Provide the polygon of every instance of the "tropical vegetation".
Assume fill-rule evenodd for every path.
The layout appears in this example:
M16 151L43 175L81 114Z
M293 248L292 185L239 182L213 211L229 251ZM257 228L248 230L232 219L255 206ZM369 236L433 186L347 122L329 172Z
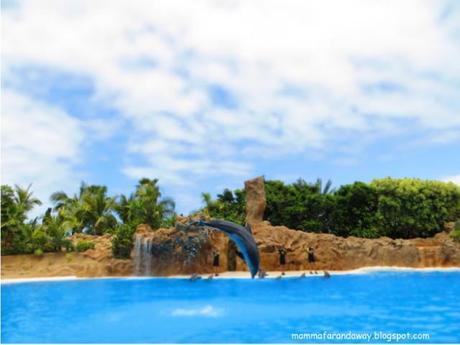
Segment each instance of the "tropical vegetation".
M33 208L43 203L34 197L30 187L24 188L17 186L12 187L5 185L1 185L1 241L2 255L13 254L26 254L33 253L40 255L45 252L54 252L63 250L70 251L74 250L81 251L94 248L94 243L86 241L78 242L75 249L68 236L77 233L84 233L94 235L102 235L108 233L113 235L113 249L115 257L127 257L132 246L132 236L138 224L147 224L154 229L174 223L175 219L174 202L169 198L163 198L161 194L157 179L150 179L144 178L139 181L134 193L128 196L123 195L109 196L106 186L81 184L77 194L69 195L61 191L52 194L50 198L53 205L42 215L29 220L28 215Z
M456 241L460 242L460 219L456 221L455 228L452 232L452 236Z
M401 179L384 178L367 183L359 182L343 185L336 189L332 188L332 182L319 179L312 183L300 179L293 183L271 180L265 182L267 205L264 217L274 225L284 225L290 228L306 231L331 233L341 236L354 236L372 238L383 236L399 238L429 237L442 230L445 222L460 220L460 187L452 183L405 178ZM31 254L41 255L46 252L69 251L84 251L95 247L91 241L80 241L74 246L68 236L77 233L96 235L111 234L113 255L119 258L129 257L133 244L134 232L138 224L147 224L153 229L174 225L176 215L174 200L162 197L157 179L142 178L131 195L110 196L106 186L81 184L77 193L69 195L61 191L52 194L50 198L53 207L46 210L43 215L29 219L30 211L43 203L34 196L30 187L1 185L1 242L2 254ZM207 193L201 194L205 206L198 211L214 218L222 218L244 224L246 203L244 190L239 189L233 190L226 189L214 199ZM460 240L459 221L452 237Z
M202 193L202 199L206 207L199 211L211 217L220 218L235 222L240 224L244 224L245 214L245 208L246 204L245 199L245 191L238 189L232 191L226 188L222 193L217 195L217 199L213 199L209 193Z
M95 248L95 244L93 241L85 240L79 240L75 246L75 250L78 252L82 252L86 251L90 249L94 249Z
M341 236L354 236L372 238L383 236L399 238L429 237L442 230L444 223L460 219L460 187L452 183L406 178L401 179L386 178L375 180L370 183L358 182L341 186L337 189L331 189L332 182L328 181L324 185L320 179L311 184L301 179L289 185L281 181L271 180L265 182L267 205L264 217L274 225L284 225L290 228L306 231L331 233ZM204 211L214 218L224 218L229 216L243 224L244 220L245 199L234 197L243 191L238 190L232 191L226 190L213 201L206 194Z

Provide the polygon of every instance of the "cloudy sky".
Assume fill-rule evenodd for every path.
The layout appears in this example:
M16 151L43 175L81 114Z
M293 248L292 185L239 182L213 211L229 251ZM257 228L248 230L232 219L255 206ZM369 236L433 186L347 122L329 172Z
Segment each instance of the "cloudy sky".
M2 1L2 183L27 185L31 183L36 194L44 200L56 189L74 193L81 181L107 185L111 194L130 193L140 177L159 178L163 194L174 197L179 212L187 212L200 206L200 192L207 191L214 194L226 187L241 187L244 180L257 175L284 180L330 178L336 186L357 180L367 181L385 176L422 178L460 181L460 5L458 1L347 1L235 0L193 1L158 0L16 1Z

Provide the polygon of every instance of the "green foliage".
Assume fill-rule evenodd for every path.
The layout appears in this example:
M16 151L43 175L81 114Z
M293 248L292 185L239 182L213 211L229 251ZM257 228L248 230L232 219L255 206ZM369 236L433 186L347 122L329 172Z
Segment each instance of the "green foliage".
M64 239L62 242L63 247L64 247L67 253L75 251L75 247L72 242L72 241L68 239Z
M32 210L35 206L40 205L41 201L35 198L30 190L30 186L25 189L18 186L12 187L5 185L1 185L1 238L2 254L27 253L31 253L32 249L30 242L31 236L36 227L36 219L27 223L27 213Z
M149 179L145 178L140 180L134 193L128 197L122 195L118 197L108 196L107 187L98 185L89 185L82 183L78 192L71 197L62 191L51 194L50 199L54 205L53 209L48 209L42 217L29 221L26 214L35 206L42 204L39 200L33 197L29 187L25 189L17 186L13 188L6 185L1 185L1 243L3 255L33 253L36 249L40 249L44 252L59 251L65 248L67 252L75 250L72 243L66 236L71 234L84 232L95 235L119 232L119 221L135 229L138 224L148 224L153 230L161 227L174 225L176 217L173 200L169 198L162 198L157 179ZM41 218L41 224L37 221Z
M458 242L460 242L460 231L458 230L457 230L453 232L452 235L453 239Z
M95 248L95 244L93 241L85 240L82 240L78 241L75 247L76 251L79 252L83 252L90 249L94 249Z
M327 232L331 229L333 220L332 216L335 208L335 198L330 192L330 180L323 189L322 183L319 179L314 183L308 183L299 178L295 183L287 184L281 181L266 181L265 186L267 202L267 206L265 212L265 218L275 225L285 225L292 228L301 230L317 232Z
M39 256L43 256L44 253L42 249L39 248L34 250L34 255Z
M386 178L367 184L360 182L340 187L337 191L330 192L330 187L325 191L321 189L321 183L309 184L302 180L287 185L280 181L266 181L267 206L265 214L266 218L275 225L285 225L289 227L309 231L329 232L342 236L350 235L373 238L381 236L388 236L394 238L429 237L442 230L444 222L456 219L460 213L460 188L454 184L435 181L426 181L415 179L396 179Z
M70 241L65 238L65 229L63 225L63 220L58 216L53 216L51 213L51 209L48 209L43 217L42 222L41 229L48 237L48 243L49 251L60 251L63 246L67 249L72 245Z
M64 226L74 232L80 232L84 231L90 234L101 235L106 232L112 232L118 222L113 212L115 207L115 199L111 197L107 196L107 187L96 185L88 185L82 183L78 194L70 198L65 192L57 192L51 195L51 199L55 205L54 208L58 213L59 217L63 220Z
M454 221L460 217L460 187L452 183L447 183L436 181L413 179L400 179L384 178L386 179L375 180L371 182L370 186L374 188L378 195L377 225L381 234L391 237L405 238L424 237L429 237L442 230L445 222Z
M351 235L361 237L374 238L380 236L376 225L378 204L378 195L376 189L362 182L355 182L355 183L341 186L334 194L336 205L333 215L333 221L331 231L335 234L341 236L346 236Z
M46 233L41 228L37 228L37 229L33 231L31 239L32 245L34 250L37 249L41 249L41 250L45 249L46 246L49 241L49 239Z
M170 226L175 220L175 213L174 211L175 205L173 200L169 198L162 198L157 179L152 179L142 178L139 182L134 193L128 197L123 195L119 196L114 207L115 211L124 224L131 224L136 226L140 224L147 224L153 229L157 229L164 226Z
M75 232L84 232L96 235L100 235L104 233L114 233L118 223L116 216L125 224L148 224L152 229L156 229L162 226L169 225L175 219L174 202L169 198L161 198L161 195L157 179L151 179L143 178L139 182L134 193L128 197L122 194L116 198L107 196L107 189L105 186L89 185L82 183L78 194L70 197L63 192L54 193L51 198L55 205L55 209L63 220L65 227Z
M232 221L236 223L243 224L245 223L245 208L246 204L245 199L245 192L238 189L232 192L229 189L225 189L222 194L218 194L216 200L213 200L209 193L203 193L202 197L205 207L201 211L214 218L219 219L224 219Z
M127 224L121 224L117 226L117 227L114 235L112 239L112 248L113 256L117 258L129 258L131 253L134 242L133 236L136 228Z
M320 179L310 184L301 179L291 184L286 184L281 181L266 181L265 185L267 200L265 218L275 225L284 225L298 230L333 233L342 236L376 237L383 236L398 238L429 237L442 230L444 223L460 219L460 187L452 183L414 179L397 179L387 178L372 181L368 184L360 182L342 186L336 191L329 180L324 185ZM148 224L152 229L175 224L174 201L162 197L157 180L144 178L139 181L134 193L129 196L109 197L105 186L81 184L79 192L72 196L62 192L57 192L50 196L55 208L48 209L42 217L30 220L26 216L36 206L41 204L40 200L34 198L30 188L1 185L1 238L2 254L27 254L39 252L82 250L86 246L81 244L75 248L66 236L70 233L83 232L97 235L113 233L113 249L115 257L129 257L133 244L133 234L138 224ZM202 195L205 206L201 211L214 218L224 218L244 225L245 219L245 191L237 189L233 191L226 189L213 200L208 192ZM460 241L459 221L452 236Z
M452 235L453 239L459 242L460 242L460 220L457 220L455 225L455 229L451 232L451 237Z
M429 237L442 230L444 223L460 217L460 188L452 183L414 179L397 179L385 178L368 183L358 182L342 186L337 190L332 190L330 180L324 186L320 179L313 183L308 183L301 179L289 185L281 181L265 181L267 204L264 217L274 225L284 225L291 228L307 231L332 233L341 236L352 236L372 238L383 236L398 238ZM206 206L203 210L215 218L223 218L243 223L245 206L244 193L238 190L233 192L226 190L213 201L209 194L202 194ZM240 200L235 197L236 192L241 196Z

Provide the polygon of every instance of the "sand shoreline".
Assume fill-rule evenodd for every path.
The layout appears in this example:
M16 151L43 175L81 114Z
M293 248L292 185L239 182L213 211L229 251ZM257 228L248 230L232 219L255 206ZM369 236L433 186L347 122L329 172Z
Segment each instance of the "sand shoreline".
M134 280L141 279L154 279L163 278L182 279L189 278L191 275L174 275L170 276L112 276L90 277L65 276L47 277L15 278L3 278L0 280L1 284L28 283L37 282L60 281L86 280L103 279L130 279ZM406 267L384 266L370 266L351 270L335 271L327 271L332 275L370 274L368 273L389 271L396 272L406 272L410 271L421 272L431 272L435 271L446 272L460 272L460 267L432 267L422 268ZM250 279L248 272L242 271L236 271L232 272L225 272L221 273L213 279ZM310 274L308 270L304 271L286 271L284 276L284 278L293 277L297 277L304 273L306 278L313 277L323 276L323 271L317 271L317 274ZM268 271L268 276L264 279L273 279L281 275L281 271ZM211 274L201 274L201 277L206 278Z

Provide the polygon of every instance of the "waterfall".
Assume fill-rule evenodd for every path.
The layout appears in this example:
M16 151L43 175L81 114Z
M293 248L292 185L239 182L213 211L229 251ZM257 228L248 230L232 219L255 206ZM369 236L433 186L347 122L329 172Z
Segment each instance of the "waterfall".
M152 261L153 259L151 251L152 247L152 238L145 238L144 236L137 234L135 238L135 244L134 249L135 247L134 264L135 268L134 273L137 276L148 276L152 275Z
M141 271L142 253L143 241L141 236L136 234L135 239L135 246L134 264L135 268L134 273L135 276L139 276Z
M146 247L144 260L145 264L145 268L144 275L151 275L152 257L151 253L152 239L148 238L147 240L146 238Z

